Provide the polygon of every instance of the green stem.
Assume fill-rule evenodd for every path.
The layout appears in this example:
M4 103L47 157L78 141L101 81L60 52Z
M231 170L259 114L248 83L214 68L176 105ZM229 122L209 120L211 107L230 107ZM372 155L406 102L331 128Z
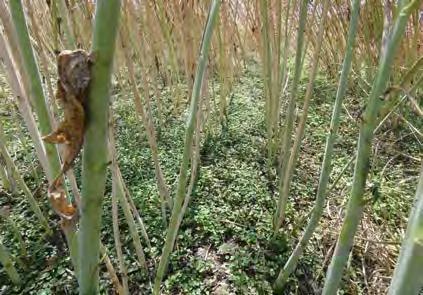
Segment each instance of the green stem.
M89 118L85 135L82 178L82 193L80 213L79 252L79 294L98 294L98 289L101 215L102 211L102 203L105 189L108 149L107 141L108 125L108 114L112 68L120 11L120 0L97 0L92 50L95 58L95 62L92 69L92 77L88 101L87 117Z
M409 222L399 257L390 286L388 294L390 295L411 294L419 294L423 286L422 265L423 267L423 167L422 165L415 200L415 204L410 214Z
M58 15L60 16L61 20L61 25L64 31L67 49L71 49L76 47L76 44L74 36L72 31L68 13L68 9L66 5L65 0L58 0Z
M39 129L42 134L49 134L51 131L51 118L47 108L45 96L43 91L40 73L36 62L35 57L31 43L21 1L19 0L9 0L9 6L16 33L19 48L23 66L29 81L30 89L30 95L33 101L33 104L38 120ZM52 144L44 143L49 165L49 179L53 179L60 171L60 163L56 147Z
M20 284L21 281L16 269L13 264L13 262L11 256L5 246L1 243L0 244L0 262L3 266L7 274L11 280L14 284Z
M135 219L137 220L141 231L141 235L142 235L147 245L147 247L150 251L151 253L151 243L147 233L147 231L141 216L138 210L126 185L123 179L120 169L118 169L118 175L123 188L125 192L125 197L129 203L129 205L131 209Z
M390 73L394 58L405 30L409 15L419 2L418 0L411 1L413 2L406 1L408 4L401 9L388 42L385 53L381 58L375 80L370 93L366 109L363 116L358 143L357 161L356 162L351 193L344 221L331 262L328 269L323 291L323 295L336 294L342 278L343 269L348 259L353 244L354 238L356 232L363 213L365 202L363 198L364 190L367 176L370 166L370 159L373 137L381 102L379 97L383 94L389 80Z
M313 92L314 82L317 72L319 60L320 49L321 49L324 31L324 27L327 17L327 12L329 4L327 0L323 4L322 19L319 26L319 31L317 39L317 44L314 50L308 84L304 99L302 110L302 115L300 121L296 130L296 134L287 165L286 166L286 171L283 172L284 178L282 181L283 185L281 190L279 190L280 196L281 213L280 218L277 222L277 226L280 227L284 219L284 216L289 195L290 188L295 167L304 133L306 121L308 116L308 110Z
M112 215L113 233L118 263L121 276L123 290L123 295L129 294L127 268L125 263L122 249L122 245L120 239L120 234L118 217L118 201L115 194L112 193Z
M120 37L122 45L122 51L123 51L128 71L130 84L131 84L134 96L135 109L140 116L145 130L150 148L155 169L155 173L157 185L159 191L159 195L161 199L161 205L163 221L166 225L166 204L171 210L172 206L172 202L163 172L162 171L159 159L156 136L156 132L154 122L151 117L151 114L148 107L147 109L143 104L140 93L138 89L134 66L130 56L130 49L131 47L126 44L126 41L131 34L124 23L121 28L121 32ZM142 78L145 86L144 91L148 85L144 74ZM146 97L150 94L145 90L144 96Z
M380 121L382 120L398 102L400 98L399 93L405 88L407 88L407 86L416 74L423 66L423 54L410 68L404 75L396 87L390 89L390 91L386 94L384 94L385 98L384 98L387 102L381 109L379 117L381 118ZM411 87L415 88L419 86L419 81L414 81L414 86Z
M280 63L280 67L279 80L276 82L280 85L277 94L282 94L280 92L282 88L282 84L284 84L287 78L287 74L288 70L287 65L289 54L289 43L290 39L288 27L289 23L289 15L291 3L291 0L288 0L287 7L285 12L284 33L284 44L283 49L281 53L281 57L282 61ZM280 111L281 104L281 100L278 96L278 103L276 113L276 124L278 124L280 116L283 111ZM275 147L273 149L277 149L276 145L279 140L279 136L278 135L274 142Z
M213 0L210 8L205 30L204 30L198 62L197 70L193 87L190 109L187 124L185 136L185 141L182 160L176 194L168 228L160 262L158 267L154 284L153 294L158 295L160 292L160 286L168 264L169 257L172 251L177 235L182 218L181 210L184 200L187 181L187 172L191 156L193 135L196 124L197 116L196 118L200 97L200 93L206 67L213 29L215 25L221 0Z
M27 97L25 89L29 88L25 75L22 75L20 80L18 77L18 73L22 73L21 63L16 63L16 59L20 60L16 53L12 55L13 49L17 47L15 40L9 31L8 38L9 49L8 47L7 49L5 37L0 33L0 53L4 66L6 75L10 85L16 98L18 109L26 125L28 131L31 138L39 161L46 175L49 175L49 166L42 141ZM9 23L9 20L3 19L3 24L6 29L8 26L4 25L5 23ZM2 7L0 1L0 9L7 9L6 7ZM15 67L13 64L13 59L15 62Z
M132 238L136 254L137 254L139 265L147 272L147 266L144 252L142 246L141 241L136 225L133 215L132 216L130 205L125 195L125 193L121 179L119 176L119 169L116 162L116 159L113 159L112 178L112 190L113 198L117 198L119 201L125 217L128 227L130 235Z
M260 0L259 4L261 23L262 46L263 64L264 95L265 99L265 115L267 134L268 156L269 163L271 160L271 143L273 127L272 123L273 123L272 117L273 111L272 82L272 70L271 49L271 45L269 35L269 22L268 11L269 7L267 0ZM277 80L273 82L273 83L277 84Z
M4 190L10 192L12 187L10 182L6 167L2 156L0 154L0 178L2 181L2 185Z
M20 250L20 253L21 257L27 257L28 255L25 242L21 233L21 231L18 227L16 223L13 219L8 213L4 214L5 213L0 213L0 221L2 217L3 218L5 222L5 226L11 231L18 242Z
M340 122L340 115L342 107L342 103L347 89L348 79L351 67L354 46L360 7L360 0L354 0L352 7L351 21L348 35L346 51L334 106L330 126L329 133L327 137L325 152L319 182L315 206L314 206L310 220L305 230L303 235L282 270L281 270L275 283L275 289L281 291L285 283L289 276L294 270L302 253L315 230L323 213L328 181L332 166L331 163L333 152L333 147L337 137L337 133Z
M302 0L300 4L300 16L297 34L297 43L295 63L295 68L290 97L287 110L284 134L283 139L281 153L282 153L281 160L281 165L279 175L279 198L273 222L275 233L280 229L280 220L283 220L285 212L282 195L283 183L286 167L287 166L290 154L289 148L291 144L291 134L293 129L296 97L297 99L298 84L301 74L302 64L301 59L304 41L304 34L307 15L307 0Z
M109 128L109 147L110 155L112 163L112 198L119 200L122 209L128 226L129 232L132 238L134 246L138 259L139 264L147 271L147 266L144 252L134 218L134 216L131 211L131 207L124 187L125 185L122 177L120 171L117 161L116 150L116 146L113 132L112 128L112 124ZM147 238L148 241L148 235Z
M11 169L11 173L13 178L17 183L23 192L32 210L48 234L51 234L52 232L48 224L47 220L43 214L36 200L29 189L8 152L8 151L5 145L6 139L3 130L2 124L0 122L0 155L2 155L5 161L7 166Z

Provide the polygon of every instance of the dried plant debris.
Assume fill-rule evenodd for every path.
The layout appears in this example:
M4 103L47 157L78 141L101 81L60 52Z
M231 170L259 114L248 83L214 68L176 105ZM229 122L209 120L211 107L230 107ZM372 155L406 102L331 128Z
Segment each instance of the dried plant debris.
M56 98L63 109L64 119L53 132L43 137L44 141L54 144L64 144L63 164L60 172L49 187L49 197L54 210L64 219L70 220L74 217L76 210L74 206L67 201L64 189L62 187L62 177L72 166L82 147L86 122L85 104L88 93L88 89L91 78L91 68L93 61L92 56L83 50L64 50L59 54L57 59L58 69L58 76Z

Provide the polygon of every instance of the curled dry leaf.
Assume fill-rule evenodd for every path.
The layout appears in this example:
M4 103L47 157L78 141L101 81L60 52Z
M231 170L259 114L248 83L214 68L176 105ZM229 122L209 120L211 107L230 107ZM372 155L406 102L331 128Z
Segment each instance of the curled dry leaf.
M88 89L91 78L91 74L92 56L83 50L77 50L73 51L65 50L60 53L57 58L58 70L58 76L56 98L63 109L64 119L53 132L43 137L44 141L54 144L64 144L64 149L63 162L60 173L51 184L48 191L50 200L53 208L63 219L67 220L72 219L76 211L75 207L67 201L64 189L62 187L62 177L72 166L82 147L86 123L85 104L88 93Z

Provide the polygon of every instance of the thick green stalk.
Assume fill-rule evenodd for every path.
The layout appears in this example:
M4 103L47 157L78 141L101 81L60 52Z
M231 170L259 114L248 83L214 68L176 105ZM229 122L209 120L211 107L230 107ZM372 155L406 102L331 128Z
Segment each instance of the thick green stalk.
M410 68L404 75L399 82L395 87L391 88L389 92L384 94L384 98L387 102L382 108L380 112L380 122L382 122L382 118L384 118L398 102L400 100L400 96L398 95L402 90L406 89L410 82L416 75L423 66L423 54L419 59L418 58ZM419 82L414 80L414 88L419 86ZM409 90L410 93L413 92Z
M110 96L111 75L120 11L120 0L97 0L96 5L96 14L95 19L92 50L95 60L92 70L92 77L88 101L88 122L85 137L83 159L82 182L82 195L80 213L79 250L79 294L98 294L98 279L102 204L105 187L108 157L107 143L108 123L108 111Z
M200 96L199 107L197 111L197 120L196 124L194 137L193 142L193 148L191 160L191 165L190 172L191 172L189 184L186 192L186 196L182 207L182 211L180 216L183 216L185 213L190 201L194 187L195 186L198 174L200 157L200 142L203 125L206 122L203 119L203 106L207 98L203 96L204 95L204 88L202 92L202 96Z
M42 86L41 78L31 43L25 18L21 1L19 0L9 0L9 6L16 33L19 48L23 66L29 81L31 94L30 95L33 100L33 105L37 116L39 128L41 134L49 134L51 130L51 118L47 108L46 101ZM56 147L52 144L44 143L50 170L48 171L50 175L49 179L53 179L59 172L60 168L60 163Z
M16 269L13 264L13 262L11 256L5 246L1 243L0 244L0 262L3 266L7 274L11 280L14 284L20 284L21 281Z
M332 259L328 269L323 291L324 295L336 293L342 278L343 269L347 261L351 249L353 245L354 237L363 213L365 202L363 197L367 175L369 171L372 143L377 117L381 107L380 97L386 88L390 76L391 68L397 50L404 32L410 14L420 1L416 0L411 2L407 1L408 5L404 6L401 10L396 21L384 54L381 58L378 70L369 97L360 128L360 133L358 143L357 161L356 162L351 193L345 217Z
M321 170L315 206L314 206L310 220L305 230L303 235L282 270L281 270L275 283L275 289L280 292L289 276L295 270L299 258L306 246L309 240L313 234L318 224L323 212L328 182L332 167L331 163L333 152L333 147L335 142L340 121L340 115L342 107L342 102L346 92L351 65L356 34L360 7L360 0L354 0L352 7L351 19L347 41L347 47L341 73L330 125L329 132L327 138L325 152Z
M169 257L172 252L182 218L181 209L184 201L187 181L187 175L189 163L191 156L194 128L195 129L197 117L196 118L200 97L201 88L207 62L213 29L215 25L221 1L219 0L213 0L210 8L205 30L204 30L198 62L197 70L193 87L189 116L187 122L183 155L174 203L164 246L162 250L162 254L155 278L153 294L158 295L160 292L160 286L168 264Z
M291 144L291 136L294 122L295 104L297 96L298 84L301 74L302 64L301 59L304 41L304 34L307 15L307 0L302 0L300 4L300 16L297 34L297 43L295 63L295 70L292 84L291 93L288 105L286 117L284 134L283 139L281 153L282 153L279 177L279 198L273 222L275 232L279 231L280 225L279 220L283 219L284 213L284 209L282 195L283 181L287 164L289 159L290 153L289 148Z
M390 286L388 294L390 295L413 294L418 294L422 290L423 284L422 268L423 266L423 167L422 165L420 173L419 181L416 192L415 203L411 211L407 229L404 240L401 247L401 250Z

